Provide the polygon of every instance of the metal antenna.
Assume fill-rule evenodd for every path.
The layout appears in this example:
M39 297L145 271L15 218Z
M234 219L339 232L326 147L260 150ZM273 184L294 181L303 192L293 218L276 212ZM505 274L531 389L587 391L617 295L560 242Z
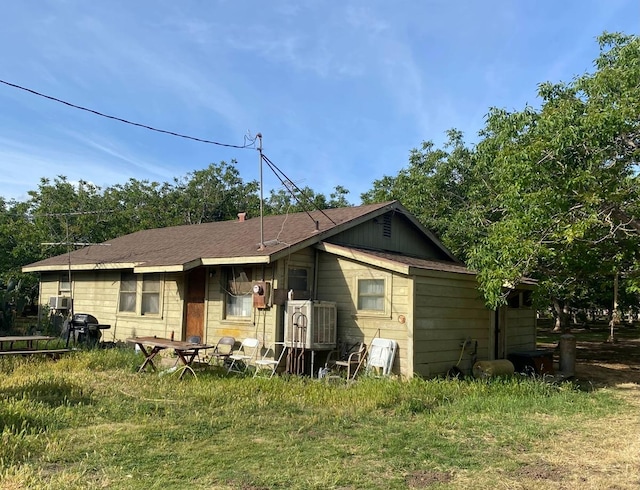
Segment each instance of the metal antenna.
M263 218L264 214L263 203L263 168L262 137L262 133L257 133L256 137L258 140L259 162L260 184L260 239L259 250L264 250L265 247L264 242L264 235Z

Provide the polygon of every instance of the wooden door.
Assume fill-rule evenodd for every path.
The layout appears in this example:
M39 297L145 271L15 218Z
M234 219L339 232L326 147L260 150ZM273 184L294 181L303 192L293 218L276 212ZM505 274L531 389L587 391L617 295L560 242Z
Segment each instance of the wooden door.
M186 295L185 322L186 326L185 339L194 336L199 336L204 342L204 324L206 281L207 276L205 267L201 267L190 271L187 276L186 287Z

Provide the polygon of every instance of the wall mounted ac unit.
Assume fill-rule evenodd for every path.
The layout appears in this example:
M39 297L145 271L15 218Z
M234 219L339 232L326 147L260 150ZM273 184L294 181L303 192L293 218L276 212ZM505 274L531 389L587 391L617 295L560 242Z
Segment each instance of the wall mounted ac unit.
M70 308L71 302L71 298L63 296L56 296L50 297L49 304L49 308L56 310L66 310Z
M337 312L336 303L332 302L304 300L291 300L286 302L286 312L284 326L284 340L287 347L303 348L311 350L331 350L337 347Z

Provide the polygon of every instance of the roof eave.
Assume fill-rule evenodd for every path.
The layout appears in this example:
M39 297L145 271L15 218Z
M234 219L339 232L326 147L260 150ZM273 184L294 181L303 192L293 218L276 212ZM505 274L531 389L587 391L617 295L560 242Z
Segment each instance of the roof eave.
M406 275L410 275L410 267L406 265L390 260L372 256L362 252L345 247L324 242L316 244L317 249L334 255L358 261L370 265Z
M138 263L93 263L89 264L74 264L70 265L66 264L40 265L30 265L22 267L22 272L26 273L35 272L62 272L70 270L73 271L85 271L106 270L129 269L137 267Z

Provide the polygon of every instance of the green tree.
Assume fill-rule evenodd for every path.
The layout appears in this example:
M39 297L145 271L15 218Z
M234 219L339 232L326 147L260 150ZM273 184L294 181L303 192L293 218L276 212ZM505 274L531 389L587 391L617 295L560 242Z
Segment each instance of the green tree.
M259 199L258 195L259 185L257 181L244 182L235 166L236 161L232 160L231 165L224 162L209 165L206 169L193 171L181 179L175 179L173 205L185 224L196 224L200 223L235 219L239 212L247 212L251 217L259 214Z
M538 92L543 102L539 111L528 107L519 112L491 111L476 151L476 174L481 192L491 197L493 217L486 228L484 235L469 253L469 264L478 270L482 289L489 304L496 305L501 301L505 282L515 283L527 275L539 275L546 295L569 302L579 298L577 285L584 284L585 276L610 278L617 272L634 268L638 260L638 184L637 167L640 145L640 40L636 37L605 33L600 39L601 53L596 62L597 72L576 77L571 83L541 84Z
M625 284L630 292L639 287L637 274L630 273L638 270L640 222L638 168L640 144L640 43L637 36L605 34L599 38L601 50L593 73L584 74L567 83L544 83L539 86L540 108L526 107L520 111L490 110L479 143L472 149L467 148L457 131L449 131L449 141L442 150L428 142L412 152L409 166L394 177L387 176L375 182L372 190L362 196L364 202L399 198L425 225L438 233L446 245L478 272L480 286L488 306L495 307L505 301L506 285L519 283L527 275L540 280L539 296L541 300L554 302L560 318L567 305L602 301L602 290L610 291L615 273L625 273Z

